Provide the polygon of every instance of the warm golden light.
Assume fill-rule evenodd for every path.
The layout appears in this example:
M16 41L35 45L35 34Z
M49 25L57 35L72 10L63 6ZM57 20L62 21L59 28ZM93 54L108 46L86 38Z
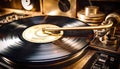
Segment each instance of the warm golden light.
M48 15L57 15L58 13L58 11L56 10L54 10L50 12L49 11Z

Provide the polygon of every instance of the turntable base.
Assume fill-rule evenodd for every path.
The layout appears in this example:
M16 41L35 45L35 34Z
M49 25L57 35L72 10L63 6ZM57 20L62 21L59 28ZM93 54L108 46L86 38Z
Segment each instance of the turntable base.
M97 52L94 50L89 49L89 51L87 52L85 56L84 56L79 60L75 63L71 65L64 68L62 69L84 69L82 68L86 65L84 64L88 64L87 63L92 56Z

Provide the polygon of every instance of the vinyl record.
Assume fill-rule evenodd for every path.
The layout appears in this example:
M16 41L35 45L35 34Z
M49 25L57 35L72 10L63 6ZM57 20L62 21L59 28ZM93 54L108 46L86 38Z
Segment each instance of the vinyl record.
M50 42L44 43L36 43L28 41L23 38L22 33L27 29L33 26L37 25L46 24L50 24L55 25L61 27L71 27L82 26L86 26L86 24L76 19L67 17L59 16L35 16L37 17L32 17L19 20L15 21L14 21L10 23L5 24L0 27L0 54L10 60L16 63L30 64L34 64L33 65L38 63L41 64L52 62L54 63L56 61L63 61L68 58L70 58L75 54L79 52L85 47L86 47L88 43L89 43L92 38L93 34L93 31L91 30L70 30L64 31L64 33L60 39ZM33 34L31 33L28 34L29 37L29 34Z

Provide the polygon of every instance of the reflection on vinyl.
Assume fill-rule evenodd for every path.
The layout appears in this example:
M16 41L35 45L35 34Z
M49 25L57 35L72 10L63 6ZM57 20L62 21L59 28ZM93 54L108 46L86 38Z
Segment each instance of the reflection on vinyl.
M87 45L90 41L92 39L91 35L93 35L93 31L91 30L74 30L64 31L64 33L61 38L58 39L50 42L42 43L36 42L32 42L28 40L24 39L23 35L22 35L25 30L29 28L37 25L46 24L50 24L55 25L61 27L71 27L82 26L86 26L86 24L79 21L79 20L72 18L65 17L61 16L47 16L49 17L41 16L35 16L37 17L32 17L15 21L14 21L10 23L5 24L0 27L0 54L5 57L12 61L22 63L20 62L29 63L43 63L55 61L60 60L71 57L74 54L78 52L83 49L83 48L87 46ZM32 32L26 35L29 35L34 34Z

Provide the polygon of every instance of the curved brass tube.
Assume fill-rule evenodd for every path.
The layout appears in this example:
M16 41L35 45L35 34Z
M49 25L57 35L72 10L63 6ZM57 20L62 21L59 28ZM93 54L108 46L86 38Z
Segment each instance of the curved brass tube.
M43 28L44 31L58 31L62 30L60 31L65 30L89 30L93 29L94 30L101 29L110 28L113 24L113 22L111 21L107 21L109 22L103 25L95 26L86 26L74 27L64 27L60 28L62 27L58 28L51 28L53 27L47 28Z

